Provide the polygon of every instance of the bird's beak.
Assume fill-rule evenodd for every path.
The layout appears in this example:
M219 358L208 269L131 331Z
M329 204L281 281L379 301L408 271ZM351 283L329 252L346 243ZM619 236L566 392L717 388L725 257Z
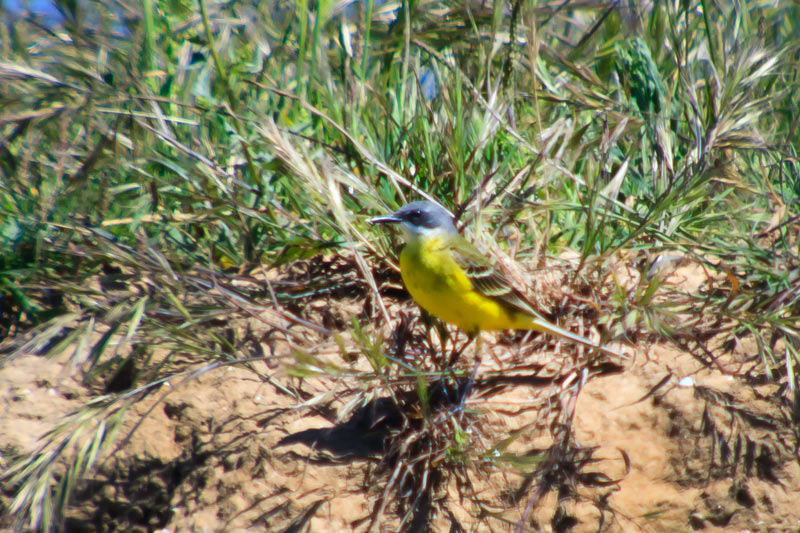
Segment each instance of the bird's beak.
M382 223L399 223L403 221L393 214L391 215L381 216L372 218L367 221L371 224Z

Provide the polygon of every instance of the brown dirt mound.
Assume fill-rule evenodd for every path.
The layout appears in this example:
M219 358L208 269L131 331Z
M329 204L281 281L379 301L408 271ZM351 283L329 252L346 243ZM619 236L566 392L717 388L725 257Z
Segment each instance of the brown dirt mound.
M635 359L619 367L598 365L578 375L551 353L508 346L508 338L486 339L484 358L462 421L466 445L527 456L532 461L513 474L490 460L456 471L425 500L414 499L414 493L399 496L431 508L432 531L452 530L453 524L479 531L514 531L521 522L532 531L797 531L800 526L800 476L790 419L771 400L781 393L773 383L746 383L724 374L719 366L706 367L688 354L664 345L641 346ZM246 531L367 531L375 518L374 530L395 530L404 515L390 496L382 513L377 511L387 483L406 472L387 459L388 449L409 431L401 426L421 417L395 418L391 400L370 384L362 385L358 401L340 386L346 375L299 379L277 374L272 379L297 393L298 401L244 367L222 367L190 380L175 379L139 403L127 417L117 452L100 461L91 478L80 482L66 522L69 531L165 530ZM63 361L28 354L0 368L0 467L5 468L14 457L35 449L39 438L95 394L81 384L78 370ZM370 368L364 360L342 361L337 340L328 339L314 345L314 355L349 368ZM341 308L308 308L329 315L331 328L363 310L362 302L344 301ZM443 425L461 420L456 399L444 411ZM0 493L0 509L8 509L14 491L5 486ZM269 347L272 354L287 356L291 348L274 341ZM13 516L0 515L0 527L11 528ZM442 456L432 460L457 465L457 458ZM508 373L509 368L526 369L526 373ZM500 446L496 439L513 436ZM563 442L564 426L571 428Z
M379 446L359 438L351 418L334 430L333 417L311 407L298 408L293 400L257 379L249 370L228 367L176 387L162 400L156 394L137 407L138 415L153 409L118 453L100 464L95 476L81 485L68 521L69 530L95 531L168 529L226 531L257 529L276 530L365 530L375 498L365 480ZM800 523L800 473L797 462L756 443L750 457L719 454L719 441L731 432L720 413L708 414L710 402L700 391L712 390L740 399L750 398L748 409L764 408L746 387L713 371L699 370L690 356L656 345L645 363L635 364L619 373L590 380L578 398L574 421L575 439L582 447L596 447L594 469L620 481L610 491L586 491L584 500L562 505L561 518L554 520L556 503L551 495L539 502L530 518L533 529L552 530L568 524L573 531L597 530L602 508L592 498L604 498L604 529L656 531L713 530L795 531ZM4 412L0 422L3 450L31 450L37 438L80 404L86 393L63 364L43 357L26 356L0 371ZM501 475L477 481L500 502L520 481L519 477ZM527 497L505 512L505 520L476 520L486 530L512 530L525 509ZM479 511L460 501L455 484L447 489L456 518L465 526ZM524 388L472 403L498 402L508 409L531 398ZM532 429L514 443L519 449L528 449L549 439ZM522 411L502 422L511 430L534 423L533 414ZM663 387L650 394L663 377L664 367L685 378L681 386ZM715 416L719 421L716 436L702 420ZM776 413L761 412L767 425ZM439 515L434 523L444 526L450 522ZM131 430L138 417L129 416Z

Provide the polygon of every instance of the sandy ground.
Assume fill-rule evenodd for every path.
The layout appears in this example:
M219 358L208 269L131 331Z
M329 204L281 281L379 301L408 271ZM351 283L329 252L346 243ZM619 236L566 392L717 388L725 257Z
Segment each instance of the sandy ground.
M557 497L550 492L532 505L530 492L511 505L507 494L520 486L521 477L492 471L473 482L483 502L495 502L496 511L479 510L453 480L439 494L442 504L467 531L514 531L524 514L528 531L800 531L800 469L793 453L778 442L786 429L768 399L779 392L773 384L746 386L716 370L704 368L690 356L666 345L641 346L635 359L624 364L622 370L588 380L577 396L572 426L576 445L596 448L590 469L610 482L600 487L577 487L579 496L559 505L569 519L555 520ZM117 454L100 462L94 477L81 484L67 523L69 531L367 531L383 478L374 476L374 449L348 416L342 416L345 402L325 395L337 389L330 378L304 381L304 406L245 368L224 367L185 382L176 379L150 396L126 418L124 435L136 428ZM8 452L33 450L39 438L92 395L75 377L77 370L63 361L28 355L0 369L0 449L6 454L0 467L7 466ZM521 386L469 402L468 407L486 412L493 428L522 429L513 446L522 451L552 441L547 427L537 423L537 411L513 408L542 397ZM487 343L492 356L480 373L502 363L509 347ZM389 507L373 530L394 531L400 517ZM447 531L452 519L441 512L435 515L432 530ZM737 409L726 410L708 399L722 397ZM285 375L276 379L287 386L299 383ZM0 517L0 527L11 528L11 516ZM7 487L0 497L7 507L11 495Z

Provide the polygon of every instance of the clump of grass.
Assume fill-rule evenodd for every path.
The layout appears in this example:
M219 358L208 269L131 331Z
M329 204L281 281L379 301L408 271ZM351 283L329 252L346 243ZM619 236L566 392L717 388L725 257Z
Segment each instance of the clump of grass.
M362 521L369 530L388 524L402 530L420 530L442 520L451 527L465 528L464 513L491 527L511 520L510 516L520 505L532 507L550 491L564 498L585 498L584 490L613 487L617 483L598 471L591 471L594 450L578 446L571 437L572 410L582 387L591 379L621 371L620 365L575 353L553 369L511 353L501 362L474 367L471 350L465 348L466 337L437 323L402 319L387 339L367 334L356 322L350 331L357 353L353 353L350 344L340 343L340 359L303 352L289 372L311 383L314 389L325 391L306 400L307 408L327 415L331 427L301 431L283 438L281 445L303 443L313 450L313 456L326 462L365 461L364 493L371 496L372 513ZM522 451L515 441L539 430L548 435L548 428L559 436L546 448ZM537 338L535 342L515 346L526 353L552 349L551 339ZM506 406L502 394L525 389L531 397ZM497 419L497 409L516 410L514 417L527 422L506 423ZM498 471L519 479L518 485L491 479ZM459 491L458 502L449 497L452 490ZM559 521L557 508L552 520Z

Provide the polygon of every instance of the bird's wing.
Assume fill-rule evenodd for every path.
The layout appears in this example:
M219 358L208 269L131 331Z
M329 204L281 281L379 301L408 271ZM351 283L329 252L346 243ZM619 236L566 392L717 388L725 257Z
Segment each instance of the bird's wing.
M516 289L513 284L504 273L500 270L484 255L465 239L458 237L449 241L448 247L453 257L462 268L470 280L474 289L489 298L513 310L537 317L541 317L533 305L520 290Z
M448 241L446 246L454 259L467 275L474 289L489 298L499 303L509 310L523 313L529 315L531 319L528 329L533 329L563 338L575 343L587 346L626 360L628 357L620 352L598 344L590 340L559 327L549 321L538 313L534 305L519 291L502 271L496 268L491 261L467 241L459 236Z

